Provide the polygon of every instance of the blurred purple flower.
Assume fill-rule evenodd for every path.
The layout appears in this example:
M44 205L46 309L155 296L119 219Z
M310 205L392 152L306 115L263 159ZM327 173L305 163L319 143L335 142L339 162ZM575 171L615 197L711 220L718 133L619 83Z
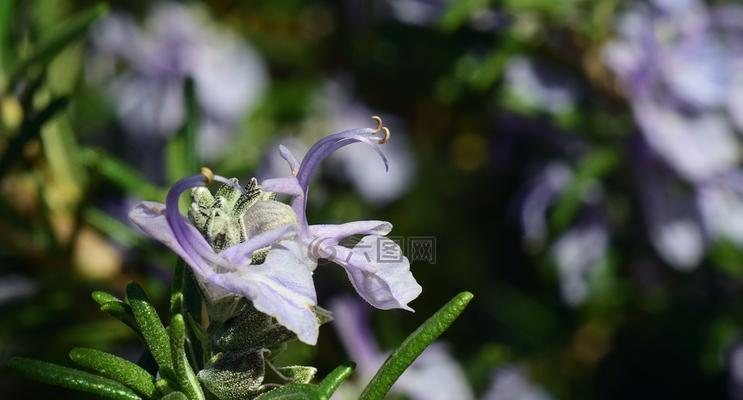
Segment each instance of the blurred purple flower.
M541 246L546 239L548 234L548 227L547 214L549 207L554 204L573 178L573 174L569 167L563 163L555 162L549 164L542 169L532 183L523 199L521 204L520 215L521 223L524 233L524 237L528 244L537 246Z
M136 135L173 134L184 121L184 82L188 77L195 81L197 100L201 109L200 150L206 158L216 156L229 139L229 135L243 116L254 107L267 85L267 71L259 55L237 37L216 27L203 10L196 7L170 3L158 5L153 9L144 28L140 28L128 15L117 13L105 19L95 27L91 36L93 47L87 70L89 79L96 82L109 80L108 94L114 103L119 118L128 132ZM117 74L117 67L121 62L127 67L124 73Z
M606 261L609 238L609 232L608 227L602 219L596 216L592 216L580 222L560 235L551 248L551 253L556 265L560 279L561 293L564 300L571 306L583 304L590 294L590 283L593 277L599 270L599 266Z
M504 77L505 89L521 103L530 109L544 111L556 114L567 112L573 110L578 94L577 84L567 76L559 73L525 56L515 56L510 58L506 66Z
M411 275L408 261L397 244L384 236L392 230L392 224L382 221L359 221L336 225L308 225L305 211L310 178L320 163L334 151L353 143L361 142L373 148L388 165L379 145L388 139L388 133L379 120L377 129L363 128L350 130L325 137L312 146L301 162L285 147L280 147L281 154L290 166L291 176L264 180L261 185L265 191L289 195L292 199L291 207L273 200L261 200L247 209L245 217L247 226L260 228L261 220L272 229L256 230L248 229L247 240L217 253L193 226L180 214L178 203L181 193L191 188L204 187L210 179L230 185L237 185L232 181L209 173L185 178L175 184L168 193L166 204L142 202L130 213L131 220L147 233L169 247L189 264L210 298L219 298L233 293L250 299L257 310L276 318L278 322L297 334L298 338L308 344L316 344L319 325L313 310L317 302L312 276L320 257L342 265L358 294L375 307L382 309L400 308L412 311L408 304L420 294L422 289ZM252 253L267 246L272 246L263 263L250 266ZM341 246L339 241L352 235L366 235L352 248ZM294 222L276 227L277 215L283 221L288 214ZM386 134L381 140L377 134L381 132ZM391 259L380 255L393 255Z
M652 244L662 259L679 270L690 270L696 267L704 253L706 245L701 219L694 198L693 188L685 187L675 174L653 152L643 141L638 141L633 148L633 162L641 205Z
M550 254L555 263L560 279L562 297L568 305L576 306L582 304L590 293L590 281L598 266L605 261L608 250L609 228L599 211L599 205L602 198L601 186L596 181L592 188L586 191L582 199L578 199L581 203L577 223L560 234L550 245ZM527 187L527 191L520 202L520 220L526 244L539 249L546 244L548 237L548 209L555 204L565 192L573 179L574 175L569 166L560 162L552 162L543 167Z
M403 374L392 388L392 392L409 397L413 400L470 400L474 397L462 369L448 353L442 343L433 343L421 355ZM368 325L368 308L354 299L344 297L333 300L331 307L334 317L334 324L346 351L357 365L358 379L355 386L346 383L333 398L334 400L357 399L361 390L371 379L387 357L378 347Z
M482 399L485 400L548 400L552 398L544 389L530 380L527 373L523 368L516 366L508 366L499 369L493 376L493 382L490 388Z
M650 146L681 174L692 181L700 181L735 167L741 156L739 143L730 120L742 129L738 112L743 70L743 37L741 28L720 17L718 8L707 8L703 2L691 0L677 1L657 0L652 4L635 6L624 14L617 27L618 37L604 48L604 58L623 84L637 121ZM736 15L743 13L743 8L729 5L724 12Z

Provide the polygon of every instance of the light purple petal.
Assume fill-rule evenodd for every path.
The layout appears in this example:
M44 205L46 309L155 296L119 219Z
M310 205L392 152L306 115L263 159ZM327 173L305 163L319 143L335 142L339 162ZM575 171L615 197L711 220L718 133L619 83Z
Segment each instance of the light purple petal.
M398 308L413 311L407 304L418 296L423 291L410 271L409 261L402 253L400 247L391 239L381 236L370 235L363 238L352 250L341 246L329 246L327 251L334 254L330 259L344 267L352 284L360 296L370 304L379 309L391 309Z
M297 175L300 167L300 163L296 157L287 147L283 145L279 145L279 150L280 154L284 160L286 160L290 167L292 175Z
M313 237L319 238L324 241L324 239L329 239L330 242L324 242L328 244L332 241L335 244L344 238L358 234L365 235L387 235L392 229L392 224L385 221L370 220L368 221L356 221L337 225L333 224L325 224L311 225L309 228Z
M190 254L181 247L165 217L165 205L161 203L145 201L137 204L129 214L129 219L147 234L167 246L186 262L192 269L198 280L211 300L223 297L228 294L224 289L216 287L210 282L216 274L212 266L207 263L203 258ZM185 234L191 235L190 242L199 246L205 246L205 250L211 248L194 227L189 224Z
M268 254L263 264L247 266L230 273L215 277L215 282L227 289L251 299L256 309L275 318L279 323L295 333L301 341L312 345L316 343L319 331L319 325L313 309L317 302L311 271L307 266L311 261L304 255L300 244L287 240L275 246Z
M267 179L261 182L261 187L264 191L290 195L293 197L302 197L304 193L295 176L289 176L287 177L275 178Z

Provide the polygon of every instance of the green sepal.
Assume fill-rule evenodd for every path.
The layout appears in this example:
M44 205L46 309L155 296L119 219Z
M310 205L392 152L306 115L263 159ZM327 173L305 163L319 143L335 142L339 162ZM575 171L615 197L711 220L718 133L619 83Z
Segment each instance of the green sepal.
M316 374L317 370L316 368L308 366L290 366L280 367L276 370L283 376L288 379L290 383L294 383L305 384L310 383Z
M138 327L153 357L157 363L164 378L168 379L174 376L173 371L173 365L170 347L170 338L156 311L149 301L143 289L136 282L132 282L126 287L127 297L127 301L130 306Z
M176 314L172 317L169 329L170 333L170 348L175 374L178 380L179 387L187 396L190 400L204 400L205 397L198 380L189 363L185 351L185 323L181 314Z
M382 400L394 383L422 352L448 328L464 310L473 297L472 293L462 292L456 296L429 318L403 341L401 345L389 356L359 397L360 400Z
M251 399L261 392L265 374L265 366L264 351L257 351L253 352L237 352L223 353L216 356L211 365L199 372L198 377L204 386L216 397L221 400L232 400Z
M71 360L81 366L95 371L101 375L121 383L145 396L150 399L159 398L159 394L155 386L153 377L146 371L137 365L117 356L99 350L84 348L74 348L69 354Z
M13 358L8 361L8 366L28 378L50 384L84 392L91 393L103 397L118 400L140 400L143 398L131 389L115 381L96 375L90 373L37 360L22 358Z
M344 380L350 376L355 367L354 363L349 362L343 364L335 369L329 374L317 385L292 383L269 391L257 397L255 400L328 400Z

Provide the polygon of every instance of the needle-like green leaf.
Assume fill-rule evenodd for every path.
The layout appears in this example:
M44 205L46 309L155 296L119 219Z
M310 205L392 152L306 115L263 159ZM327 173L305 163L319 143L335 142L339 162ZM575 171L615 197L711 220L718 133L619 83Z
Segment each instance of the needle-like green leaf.
M448 328L464 310L474 296L468 292L461 292L440 309L409 336L403 342L387 359L366 387L359 398L361 400L382 400L394 383L422 352Z
M290 384L269 391L257 397L255 400L326 400L329 398L319 392L317 386L308 384Z
M355 363L347 362L337 367L330 373L317 385L320 393L330 398L335 391L336 391L343 381L351 375L355 367Z
M190 400L204 400L205 396L201 388L200 384L189 363L185 351L185 323L181 313L173 315L169 329L170 333L170 339L171 357L173 361L174 369L180 388L187 396Z
M45 383L90 393L107 398L119 400L141 400L142 398L131 389L109 379L82 371L32 359L20 358L11 358L8 363L9 367L17 371L28 378L40 381Z
M76 363L81 366L95 371L104 377L109 378L121 383L145 396L149 399L159 398L159 394L155 386L153 377L146 371L137 365L117 356L108 353L93 349L83 348L75 348L69 353L70 358Z
M130 306L138 327L149 349L165 378L172 374L173 368L168 334L159 317L157 312L151 304L144 291L136 282L131 282L127 287L127 301Z

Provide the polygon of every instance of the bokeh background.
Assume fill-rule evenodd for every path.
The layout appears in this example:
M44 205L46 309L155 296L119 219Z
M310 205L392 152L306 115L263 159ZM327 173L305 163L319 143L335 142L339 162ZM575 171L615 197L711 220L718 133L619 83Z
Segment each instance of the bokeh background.
M286 362L317 366L322 374L359 353L359 344L347 338L367 322L371 341L380 353L390 349L457 292L471 290L476 299L418 368L436 370L415 379L423 386L463 387L453 400L683 398L743 399L743 172L740 165L743 128L743 6L724 1L669 0L639 1L601 0L419 0L110 2L108 12L85 29L76 29L98 4L63 0L0 1L0 383L3 398L87 398L21 379L4 366L9 356L30 356L69 365L66 353L74 346L94 347L137 359L143 348L127 327L99 312L89 293L99 289L121 294L128 280L140 281L164 311L176 256L137 230L125 217L136 200L162 200L169 185L204 164L223 176L267 178L288 172L276 149L280 142L301 154L323 135L349 128L375 126L370 116L381 115L393 136L384 147L391 161L388 174L372 150L352 145L327 160L313 185L309 206L311 223L380 219L394 223L393 236L435 238L435 258L414 259L412 271L425 290L412 304L416 312L370 310L364 305L349 314L360 322L323 326L317 347L295 345L286 354ZM321 306L340 305L353 291L340 268L326 264L314 274ZM393 397L432 398L402 387Z

